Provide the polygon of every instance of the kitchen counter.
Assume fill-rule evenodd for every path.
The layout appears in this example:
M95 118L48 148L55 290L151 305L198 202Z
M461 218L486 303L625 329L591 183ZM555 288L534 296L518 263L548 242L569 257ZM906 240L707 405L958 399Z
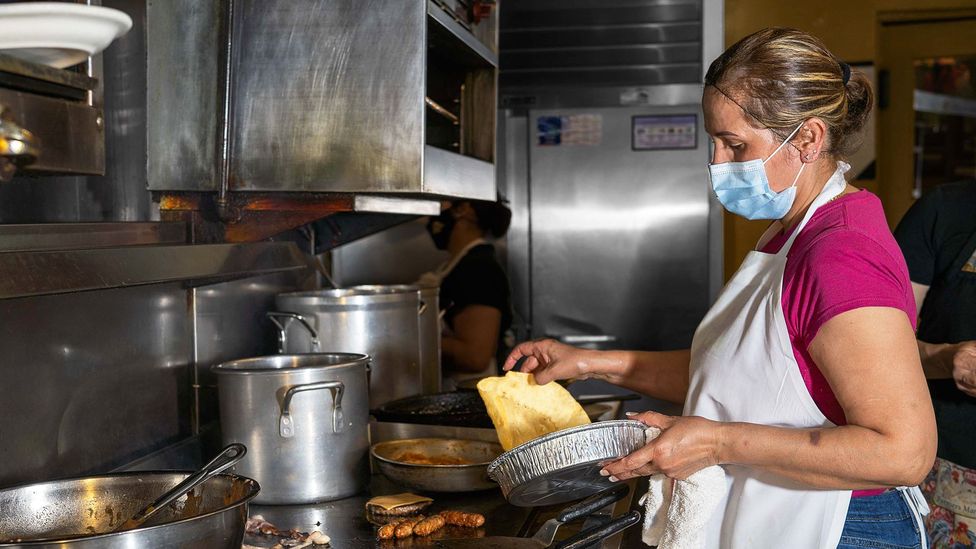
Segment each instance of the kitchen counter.
M250 516L260 515L283 531L294 529L305 532L319 530L331 537L334 549L361 549L379 547L386 549L431 546L430 540L455 538L495 536L531 537L543 522L564 506L537 508L523 508L509 505L498 490L492 490L451 494L429 494L434 500L429 512L452 509L481 513L486 517L486 524L478 530L447 526L428 538L413 538L398 542L379 542L375 536L376 528L364 518L365 503L371 496L400 493L407 491L378 474L372 476L369 492L337 501L309 505L277 506L250 505ZM641 544L639 526L634 526L621 535L608 539L602 544L601 549L647 547ZM278 539L274 537L249 535L245 537L245 544L270 548ZM559 532L556 539L564 539L580 529L578 525L565 525ZM615 515L621 514L620 508L636 506L636 498L628 498L613 509Z
M280 506L251 505L249 511L250 516L260 515L283 531L294 529L305 532L319 530L331 537L333 547L337 549L354 549L380 547L417 546L419 538L411 543L382 543L376 540L375 527L364 518L365 502L374 495L402 493L407 490L394 484L381 475L372 475L369 492L337 501L306 505ZM447 509L453 509L480 513L486 517L486 524L477 530L455 527L445 527L427 539L436 539L493 536L517 536L534 510L508 505L498 489L477 492L430 494L435 501L429 509L433 513ZM249 536L245 537L245 543L262 547L270 547L278 539L267 536Z

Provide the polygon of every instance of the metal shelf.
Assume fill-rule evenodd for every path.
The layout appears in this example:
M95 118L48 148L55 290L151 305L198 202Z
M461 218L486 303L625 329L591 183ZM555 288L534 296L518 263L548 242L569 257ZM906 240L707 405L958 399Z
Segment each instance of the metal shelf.
M106 222L104 223L61 223L0 225L0 252L85 249L156 244L182 244L187 242L186 225L178 222Z
M429 33L432 39L437 35L446 34L438 31L446 31L451 36L464 45L469 55L465 56L464 64L470 65L485 64L494 67L498 67L498 55L478 39L467 29L459 23L432 0L428 0L427 7L428 20L436 25L429 25ZM461 51L456 53L460 55ZM473 59L471 54L475 55Z
M0 253L0 299L4 299L86 291L175 282L181 282L189 287L246 277L307 268L305 257L293 242L260 242L243 244L174 245L151 245L93 249L62 250L14 251Z

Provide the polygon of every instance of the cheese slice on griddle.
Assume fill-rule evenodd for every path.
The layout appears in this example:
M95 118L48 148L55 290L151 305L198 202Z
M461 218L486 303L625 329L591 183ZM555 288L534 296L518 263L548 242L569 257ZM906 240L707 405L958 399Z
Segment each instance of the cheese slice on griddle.
M488 413L497 431L500 444L506 451L535 438L560 430L591 423L582 407L565 388L557 383L538 385L531 374L509 371L505 376L484 378L478 382L477 388L486 405Z

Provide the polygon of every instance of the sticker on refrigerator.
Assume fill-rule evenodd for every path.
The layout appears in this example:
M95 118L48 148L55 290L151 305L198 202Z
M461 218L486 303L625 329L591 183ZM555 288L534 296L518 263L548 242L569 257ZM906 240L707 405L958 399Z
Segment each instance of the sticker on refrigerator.
M577 114L559 117L547 116L537 118L538 146L599 146L602 141L602 115L596 114Z
M680 115L642 115L632 117L632 149L636 151L670 150L677 149L697 149L697 114L682 114Z
M537 118L538 143L541 146L557 146L561 144L562 122L562 117L545 116Z

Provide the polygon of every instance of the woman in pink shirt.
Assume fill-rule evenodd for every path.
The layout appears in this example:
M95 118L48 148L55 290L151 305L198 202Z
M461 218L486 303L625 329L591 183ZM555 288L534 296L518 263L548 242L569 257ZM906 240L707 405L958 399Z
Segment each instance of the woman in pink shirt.
M702 105L706 129L716 146L708 172L718 200L733 214L774 222L723 291L698 328L691 349L666 352L588 351L547 340L523 343L514 349L504 367L510 370L524 356L523 371L532 371L540 384L556 379L596 377L660 398L685 404L681 418L647 412L633 417L663 430L661 435L641 449L604 467L601 473L615 480L662 473L679 480L715 464L724 471L723 500L706 524L706 548L925 547L919 516L927 512L916 487L934 461L936 442L934 418L914 338L915 304L905 262L887 226L879 199L846 183L844 158L852 152L873 102L868 80L831 54L819 39L792 29L766 29L739 41L712 63L706 76Z

